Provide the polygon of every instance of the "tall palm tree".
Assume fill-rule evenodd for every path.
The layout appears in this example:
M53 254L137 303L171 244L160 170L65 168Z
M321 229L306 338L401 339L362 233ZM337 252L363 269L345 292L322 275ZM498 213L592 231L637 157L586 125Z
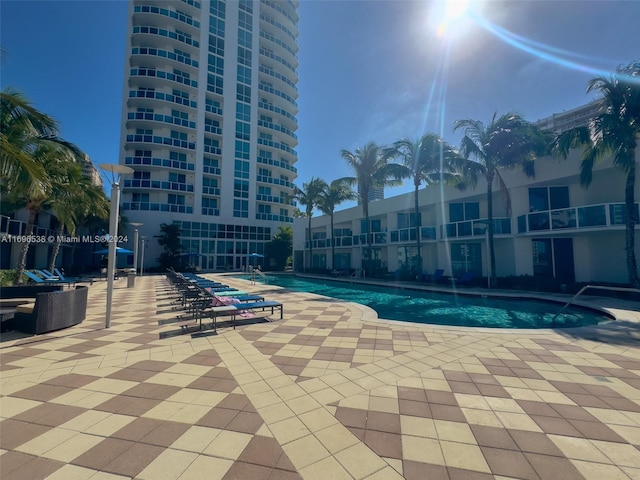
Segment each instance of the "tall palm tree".
M618 68L617 73L607 78L603 76L591 79L587 87L587 92L598 91L603 95L598 101L600 105L599 112L587 127L579 127L560 134L554 142L554 150L566 158L570 149L582 147L583 151L581 164L580 181L585 188L589 186L593 179L593 169L596 163L602 159L612 156L614 165L622 169L626 176L624 191L625 199L625 240L626 256L629 284L636 288L640 288L640 279L638 275L635 253L635 226L637 222L634 196L637 162L635 153L640 135L640 62L633 62L626 66Z
M49 270L53 272L61 244L60 238L66 228L70 235L75 235L79 226L91 215L100 219L107 220L109 216L109 202L102 188L92 184L90 178L83 173L80 165L73 165L69 170L69 185L52 198L51 209L60 223L51 255Z
M487 225L491 274L489 283L490 287L496 287L497 281L495 261L493 211L493 185L496 180L507 203L507 211L510 211L510 201L507 188L501 175L501 169L512 170L520 167L529 178L535 176L534 161L537 156L543 154L547 146L546 137L536 126L526 121L518 114L510 112L498 117L496 112L488 126L481 121L468 119L460 120L454 123L454 130L464 129L460 151L466 160L459 164L464 179L471 185L475 186L480 175L485 178L487 185Z
M32 177L27 169L18 169L13 176L12 183L13 188L9 192L9 197L22 199L29 213L25 234L30 236L33 231L37 214L54 200L56 196L60 197L65 195L65 190L69 185L69 172L77 158L75 152L60 144L48 142L38 142L33 154L34 161L43 168L45 175L42 179ZM30 243L25 241L21 245L16 274L18 284L23 282L22 274L26 265L26 258Z
M334 216L335 208L340 204L346 201L357 199L357 194L351 188L345 179L338 179L331 182L324 191L321 192L318 207L323 213L330 216L331 246L331 268L335 269L335 250L334 227Z
M454 174L455 163L459 158L457 151L435 134L429 132L416 140L406 138L395 142L393 146L393 155L400 158L407 170L407 175L413 179L414 189L414 208L417 257L415 266L418 272L422 272L421 242L420 237L421 218L419 209L418 192L420 187L423 183L428 185L442 181L451 182L456 178Z
M407 171L401 164L389 163L392 153L390 149L386 149L373 143L369 143L363 147L357 149L353 152L342 150L341 155L354 173L356 177L345 177L345 181L352 186L357 185L359 200L363 207L363 213L365 218L367 233L367 248L364 258L367 269L372 252L372 244L371 227L369 213L369 194L374 189L401 185Z
M308 219L308 232L309 254L309 266L311 269L313 260L312 253L312 248L311 221L314 207L317 207L319 203L321 194L327 187L326 182L320 178L312 177L308 183L303 183L302 188L295 186L293 196L301 205L305 206L305 214Z

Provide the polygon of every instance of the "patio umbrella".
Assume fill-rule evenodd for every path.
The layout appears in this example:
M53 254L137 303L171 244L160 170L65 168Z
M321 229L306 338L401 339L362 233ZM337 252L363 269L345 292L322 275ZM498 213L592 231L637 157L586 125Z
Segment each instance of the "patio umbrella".
M120 247L116 247L116 254L133 254L134 252L130 250ZM109 251L108 249L109 248L105 249L94 252L94 254L104 255L108 255Z
M206 257L206 255L198 253L183 253L179 255L182 257L187 257L191 258L200 257Z
M252 253L247 255L247 257L251 259L264 258L264 255L256 253ZM250 261L251 265L253 266L253 261Z

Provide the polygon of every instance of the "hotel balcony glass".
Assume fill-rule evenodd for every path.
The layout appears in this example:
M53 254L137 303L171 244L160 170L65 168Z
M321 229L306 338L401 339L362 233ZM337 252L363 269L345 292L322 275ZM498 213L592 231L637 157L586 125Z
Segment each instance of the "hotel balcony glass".
M597 228L603 228L625 224L625 204L621 203L599 204L580 207L575 207L537 212L519 216L517 220L518 228L518 233L524 233L544 231L556 231L566 229ZM635 204L635 215L638 219L638 204Z

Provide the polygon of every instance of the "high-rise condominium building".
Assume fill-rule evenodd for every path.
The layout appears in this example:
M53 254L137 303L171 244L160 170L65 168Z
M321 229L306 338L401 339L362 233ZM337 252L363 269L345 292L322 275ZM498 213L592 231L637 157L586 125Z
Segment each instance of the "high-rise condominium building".
M160 234L160 223L181 225L183 252L192 254L188 260L205 270L241 269L250 253L264 254L264 243L271 239L280 225L292 223L295 204L291 198L296 171L297 87L297 0L223 1L167 0L134 0L130 2L120 157L120 163L133 168L135 172L122 179L122 213L132 223L143 223L139 230L148 240L145 265L153 265L160 251L153 236Z

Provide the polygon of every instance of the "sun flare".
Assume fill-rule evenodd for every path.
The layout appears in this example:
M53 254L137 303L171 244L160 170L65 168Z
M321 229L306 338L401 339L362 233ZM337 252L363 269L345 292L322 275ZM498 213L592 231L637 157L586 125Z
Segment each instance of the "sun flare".
M465 22L468 18L472 8L470 0L447 0L442 2L436 2L430 14L432 23L436 25L435 30L438 37L443 37L453 31L457 32L462 29ZM474 4L479 3L474 1Z

